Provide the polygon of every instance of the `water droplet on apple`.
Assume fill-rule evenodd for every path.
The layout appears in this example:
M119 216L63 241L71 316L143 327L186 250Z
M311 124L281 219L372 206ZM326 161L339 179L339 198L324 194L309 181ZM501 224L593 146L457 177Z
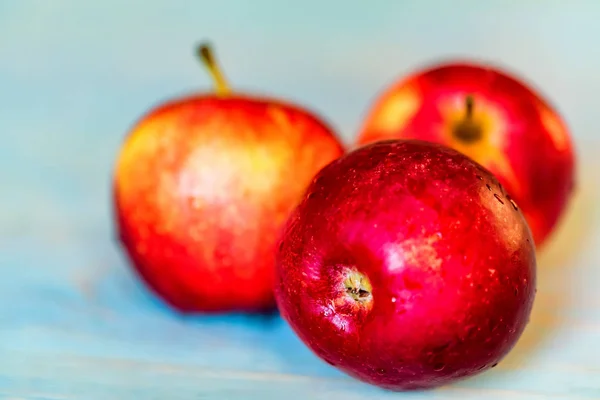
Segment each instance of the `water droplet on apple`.
M464 335L464 339L468 339L472 338L476 334L478 330L476 325L469 325L465 328Z
M507 194L506 197L509 202L510 202L513 207L515 211L518 210L517 204L516 203L512 198L511 196Z
M494 193L494 196L499 203L503 205L504 205L504 201L502 200L501 200L500 196L496 193Z
M444 370L446 366L445 363L441 362L437 362L439 363L435 363L433 366L434 371L438 372Z
M328 364L335 367L335 363L332 361L328 359L324 358L324 361Z

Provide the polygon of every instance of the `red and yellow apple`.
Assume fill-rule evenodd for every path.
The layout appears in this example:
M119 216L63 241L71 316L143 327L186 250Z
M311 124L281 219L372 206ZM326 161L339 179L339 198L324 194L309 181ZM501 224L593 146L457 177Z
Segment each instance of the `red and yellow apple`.
M281 314L309 348L325 361L356 378L392 390L424 389L450 383L494 367L513 347L525 329L534 302L536 282L536 255L532 236L524 217L495 177L486 169L463 154L441 144L412 140L390 140L363 146L332 162L318 173L299 206L292 214L283 233L277 258L276 298Z
M469 62L450 62L417 71L392 85L377 98L367 116L357 141L360 146L382 139L411 138L437 142L453 148L467 155L494 173L519 205L529 224L537 246L541 245L555 228L567 206L573 190L575 172L574 151L565 122L548 101L522 80L497 67Z
M118 234L131 264L150 288L172 307L182 312L261 311L273 308L274 259L277 239L284 222L315 174L326 164L343 154L343 147L332 130L314 114L296 105L281 100L230 91L208 45L202 45L198 51L217 85L215 93L200 93L162 103L142 117L128 134L116 161L114 176L114 201Z

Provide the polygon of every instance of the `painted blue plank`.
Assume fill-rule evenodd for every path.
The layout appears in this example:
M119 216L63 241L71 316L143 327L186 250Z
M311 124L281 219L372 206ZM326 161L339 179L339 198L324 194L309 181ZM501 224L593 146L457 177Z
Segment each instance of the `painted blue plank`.
M103 358L72 358L68 361L50 357L40 357L23 364L16 362L10 364L10 372L1 371L3 378L11 381L5 387L5 393L18 392L45 395L53 394L71 398L82 396L86 398L106 398L111 395L115 396L145 398L221 398L230 399L241 398L254 399L275 398L276 393L285 393L285 399L325 399L343 397L351 400L363 398L384 399L399 398L397 394L383 392L355 381L343 378L312 377L295 374L224 370L150 362L139 363L125 360L110 360ZM530 388L519 390L508 388L474 388L465 386L448 388L425 393L403 394L402 399L458 399L467 396L484 396L491 399L511 398L522 399L552 399L567 395L573 399L592 399L579 388L579 393L572 391L542 392ZM35 373L35 390L23 383ZM576 381L569 387L578 388Z
M600 55L589 38L600 37L599 4L521 1L518 7L494 0L483 3L456 1L450 6L434 2L373 2L368 6L333 0L327 3L305 0L301 11L277 1L169 2L164 1L83 3L73 0L49 3L25 0L1 3L0 12L0 256L0 398L27 399L294 399L595 399L600 398L600 304L597 288L600 277L600 158L600 131L595 104L599 86ZM348 378L313 355L281 319L239 315L181 318L151 296L132 274L113 239L109 205L112 162L125 131L139 114L163 98L207 85L209 81L191 54L191 44L207 35L216 39L220 58L235 84L290 97L315 107L337 125L349 142L368 102L384 83L422 62L448 54L476 55L502 61L532 78L554 100L572 126L580 158L577 197L557 234L540 254L538 292L530 324L516 348L492 371L436 391L400 395L388 393Z
M340 393L372 390L347 378L312 355L281 320L243 316L179 318L149 296L123 263L116 247L108 243L99 247L104 257L94 264L94 253L74 252L71 243L45 245L40 241L21 239L3 252L1 260L4 270L24 284L18 285L3 280L2 292L5 299L20 299L19 308L11 301L2 302L0 309L1 332L0 341L7 349L0 367L0 385L33 393L41 385L49 393L58 385L57 393L78 396L76 390L91 390L106 373L104 390L122 391L124 398L139 386L127 388L125 382L134 383L128 374L124 382L114 380L115 369L126 366L139 372L159 375L162 370L190 371L186 390L203 392L198 383L207 382L211 388L231 388L232 382L216 383L214 375L237 382L241 390L250 390L261 381L283 376L281 385L291 385L296 379L320 382ZM563 310L561 314L568 318L568 324L558 324L547 316L555 314L543 307L545 303L537 302L532 321L523 339L505 362L489 373L456 385L443 394L449 396L479 395L479 389L492 396L509 392L538 396L568 395L572 398L593 398L600 390L598 354L589 347L599 339L600 326L588 318ZM43 267L30 248L36 248L49 257ZM260 397L270 390L275 394L276 384L259 390ZM81 248L95 245L87 240L75 240ZM158 383L146 384L145 390L153 391ZM63 377L74 381L60 386ZM182 391L167 384L164 390ZM544 292L543 277L539 292Z

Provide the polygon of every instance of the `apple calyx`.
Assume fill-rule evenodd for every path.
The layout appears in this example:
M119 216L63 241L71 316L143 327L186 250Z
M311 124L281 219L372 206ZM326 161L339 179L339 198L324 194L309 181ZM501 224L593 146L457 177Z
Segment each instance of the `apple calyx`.
M350 297L355 301L361 303L366 303L372 301L372 288L371 284L365 275L353 270L348 273L343 283L345 288L346 294Z
M214 52L209 43L204 42L199 45L197 49L197 53L202 62L205 66L210 74L214 82L215 90L217 96L225 96L230 93L230 89L221 69L218 65Z
M465 98L465 114L462 120L455 124L452 131L454 138L465 144L470 144L479 141L483 135L481 124L474 119L474 109L475 103L473 95L467 95Z

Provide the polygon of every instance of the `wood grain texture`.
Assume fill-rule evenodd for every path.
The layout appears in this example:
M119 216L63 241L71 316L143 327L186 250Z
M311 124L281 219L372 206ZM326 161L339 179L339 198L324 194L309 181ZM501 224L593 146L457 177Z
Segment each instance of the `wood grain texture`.
M44 2L24 1L0 4L0 46L4 57L0 67L0 272L0 399L265 399L432 399L491 400L600 399L600 164L596 96L600 89L600 55L586 39L600 35L596 19L600 6L566 5L541 6L532 0L518 9L497 1L484 6L452 5L431 16L435 2L416 2L409 10L401 4L380 2L370 7L349 7L346 2L309 2L302 7L323 11L309 23L276 1L264 1L252 7L243 2L190 2L183 10L155 0L135 7L109 0L95 5L67 0L46 7ZM577 194L560 228L539 255L538 292L530 324L514 351L493 370L452 386L425 393L393 394L354 381L313 356L280 318L236 315L184 318L171 312L147 292L128 268L114 239L110 207L110 180L114 155L131 121L162 97L198 86L203 74L188 54L197 35L214 34L228 50L224 59L240 82L306 101L339 123L349 141L367 102L384 82L420 62L451 52L502 59L532 77L552 96L572 126L579 154ZM254 53L278 55L279 59L268 73ZM386 54L386 63L368 62L379 54ZM357 58L356 46L361 46L367 58ZM250 50L238 42L243 36Z

